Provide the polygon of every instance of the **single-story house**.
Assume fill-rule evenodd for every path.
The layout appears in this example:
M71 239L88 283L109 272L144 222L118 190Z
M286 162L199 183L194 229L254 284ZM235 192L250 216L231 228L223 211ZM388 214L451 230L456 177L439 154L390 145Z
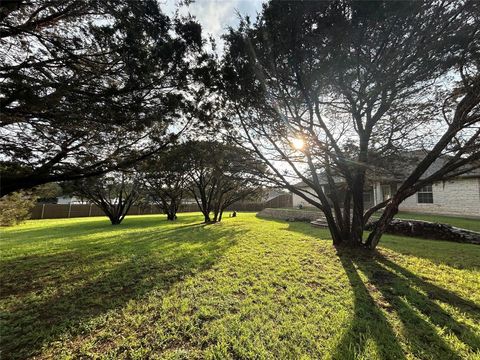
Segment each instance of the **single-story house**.
M403 201L398 210L402 211L444 215L462 216L480 218L480 169L476 169L449 180L436 182L431 185L426 186L416 193ZM411 172L413 165L411 161L406 161L396 168L401 171L388 175L384 172L380 175L370 171L367 176L367 186L364 193L365 208L373 206L391 197L406 176ZM293 207L306 207L313 206L296 194L292 194L293 202ZM424 175L425 178L441 167L446 159L442 158L434 162ZM313 192L303 181L294 185L301 190ZM328 196L328 186L325 178L322 182L324 190ZM337 178L336 182L341 194L342 181ZM422 153L415 152L417 160Z
M56 198L56 203L59 204L89 204L89 202L88 200L79 198L75 196L67 195L63 195Z

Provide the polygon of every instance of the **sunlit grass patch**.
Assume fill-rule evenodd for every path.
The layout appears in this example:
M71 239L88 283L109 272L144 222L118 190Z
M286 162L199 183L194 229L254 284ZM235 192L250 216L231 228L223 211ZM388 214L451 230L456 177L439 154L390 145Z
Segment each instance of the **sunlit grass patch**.
M135 358L298 359L302 358L371 359L423 358L428 359L472 359L480 357L480 246L386 236L377 255L333 249L327 232L304 223L262 220L251 214L240 214L217 225L203 225L199 214L181 214L174 224L159 216L128 217L120 226L111 226L106 218L94 218L30 221L21 226L2 230L0 273L1 338L2 358L54 357Z

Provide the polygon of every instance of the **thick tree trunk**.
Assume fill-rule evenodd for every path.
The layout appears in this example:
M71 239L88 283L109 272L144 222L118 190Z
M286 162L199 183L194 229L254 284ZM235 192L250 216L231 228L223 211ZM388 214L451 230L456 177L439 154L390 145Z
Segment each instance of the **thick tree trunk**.
M407 198L415 193L419 188L412 186L406 188L402 186L392 198L388 200L382 215L367 239L365 246L370 249L375 249L379 242L382 236L385 232L389 224L394 217L398 212L400 203ZM365 224L367 222L364 220Z
M387 206L386 206L384 211L378 222L377 222L375 227L367 239L366 243L366 247L370 249L375 249L379 242L382 236L385 232L389 224L394 217L398 212L398 207L400 202L393 198Z
M175 201L171 200L167 211L167 220L171 221L175 221L177 219L177 215L176 215L178 207Z
M364 181L364 174L362 169L359 174L357 174L353 181L351 192L351 197L353 204L351 221L348 238L346 239L349 244L353 247L361 246L363 239L364 224L363 219L364 205L363 201Z
M202 207L201 211L204 216L204 222L207 223L212 221L210 216L211 210L209 209L203 209Z
M345 194L343 212L343 216L345 231L349 231L351 224L351 198L352 198L350 189L349 191L348 189ZM346 232L341 235L345 238L349 237L348 236Z
M333 242L334 246L338 246L338 245L342 244L343 240L342 232L339 228L337 223L331 211L324 211L325 216Z
M215 222L219 221L219 209L216 207L215 206L213 220Z
M110 219L112 225L117 225L121 224L122 220L120 217L121 216L109 216L109 220Z

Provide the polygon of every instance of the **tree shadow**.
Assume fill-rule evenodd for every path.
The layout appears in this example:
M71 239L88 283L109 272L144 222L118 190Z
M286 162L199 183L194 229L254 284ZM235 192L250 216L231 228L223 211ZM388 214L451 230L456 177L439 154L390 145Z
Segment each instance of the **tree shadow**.
M340 250L339 255L340 259L350 280L355 296L355 311L350 329L345 335L336 350L337 358L354 356L363 350L365 342L360 335L365 332L373 336L381 353L381 358L388 359L405 358L384 313L390 313L401 322L401 333L411 352L418 358L451 359L462 359L462 355L444 340L448 336L454 334L472 353L480 350L480 337L470 328L466 325L458 322L435 301L439 300L457 308L474 319L478 319L479 309L477 305L437 286L428 283L412 273L381 255L361 254ZM441 337L435 326L441 328L447 335ZM358 271L362 272L367 278L366 282L362 281ZM350 349L356 349L354 355ZM377 328L372 331L372 326Z
M260 220L265 221L272 222L284 225L287 225L285 231L297 232L309 236L318 238L320 240L331 240L331 234L327 228L320 228L312 226L309 222L295 221L288 221L270 218L265 218L261 217Z
M374 300L355 267L351 254L339 251L339 257L352 288L354 296L354 302L353 317L348 329L345 332L337 345L333 354L333 359L355 359L360 357L366 351L367 341L374 340L376 347L378 356L382 359L406 359L399 342L393 330L387 320L385 316L376 304Z
M480 270L480 246L474 244L458 243L442 240L438 240L397 236L393 235L385 235L378 246L409 256L414 256L419 258L426 259L436 264L444 264L457 269Z
M465 313L480 322L480 306L469 300L465 299L450 291L428 282L401 266L393 262L383 255L377 254L375 258L378 264L384 265L384 270L397 273L397 279L401 280L400 282L405 291L412 291L412 284L422 290L421 296L421 300L428 305L433 305L432 313L438 310L443 312L433 301L437 300L450 305ZM415 295L415 292L409 295Z
M9 304L7 311L1 315L1 347L3 351L2 358L11 359L23 358L35 356L47 344L58 339L65 333L81 333L82 327L89 320L113 310L125 306L129 301L142 299L153 291L157 294L164 294L174 285L190 275L207 270L235 243L235 238L241 230L229 228L218 228L213 231L203 229L201 237L196 236L191 227L182 227L156 233L142 233L143 237L129 236L129 239L106 238L93 249L89 243L72 242L66 251L54 254L34 256L2 262L2 272L0 301Z
M177 227L179 223L188 226L199 225L201 217L197 214L181 214L176 221L169 221L162 215L156 214L152 215L127 216L121 224L112 226L108 218L103 217L60 219L46 219L46 221L52 220L51 224L41 220L32 220L32 222L41 222L41 226L29 227L24 227L20 226L7 229L2 236L4 241L7 242L11 239L15 239L17 243L20 238L22 244L34 243L54 238L60 235L68 234L74 232L75 236L83 236L105 232L118 232L138 228L151 228L157 231L159 227L168 226Z
M464 269L471 270L480 269L480 263L477 258L480 258L480 246L473 244L459 243L442 240L423 239L419 238L403 237L385 234L379 244L379 248L384 248L409 256L413 256L429 260L436 264L444 264L459 269ZM331 235L328 229L314 227L305 222L287 222L283 220L271 219L262 219L262 220L275 222L287 225L287 231L292 231L316 238L320 240L331 240Z

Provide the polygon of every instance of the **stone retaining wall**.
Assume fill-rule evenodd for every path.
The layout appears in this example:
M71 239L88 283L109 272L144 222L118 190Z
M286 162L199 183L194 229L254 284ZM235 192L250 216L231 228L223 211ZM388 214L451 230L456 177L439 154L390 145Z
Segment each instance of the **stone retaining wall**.
M256 216L267 218L272 218L281 220L292 221L301 221L310 222L319 218L323 218L324 216L323 212L319 211L300 210L294 209L282 209L266 208L259 212Z
M386 232L390 234L403 235L414 237L425 238L458 242L480 244L480 233L459 228L450 225L417 220L399 219L393 219L387 228ZM375 222L367 224L366 230L369 230L374 226Z

